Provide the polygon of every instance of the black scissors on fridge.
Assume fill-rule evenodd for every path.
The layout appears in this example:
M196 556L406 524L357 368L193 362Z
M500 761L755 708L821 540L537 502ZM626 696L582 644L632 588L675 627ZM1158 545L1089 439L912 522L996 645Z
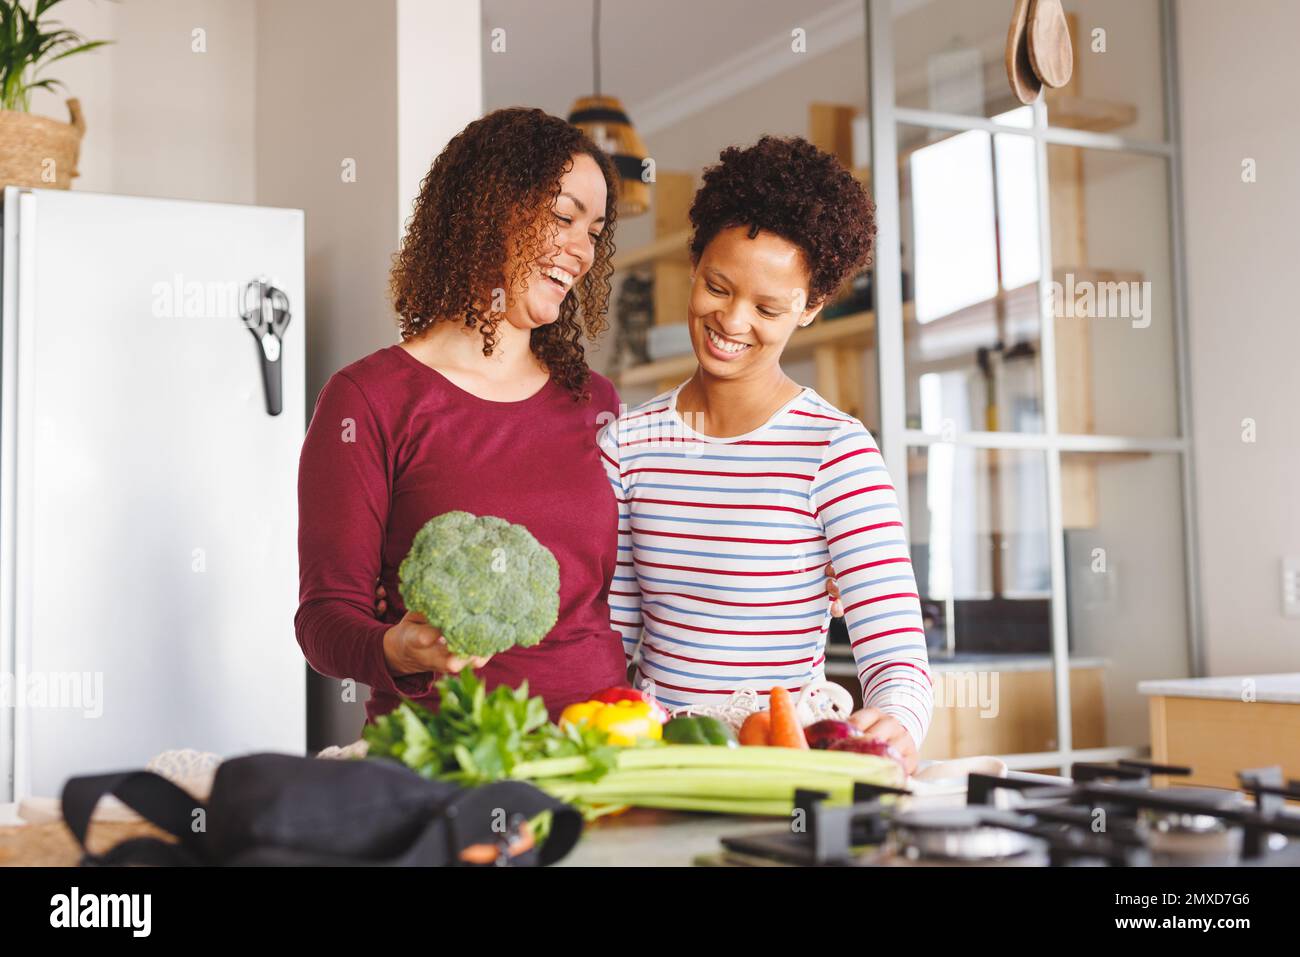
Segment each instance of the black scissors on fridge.
M282 382L281 359L284 332L290 322L291 314L288 297L284 292L272 285L262 276L245 286L241 308L241 315L246 326L254 336L259 348L268 414L275 416L282 411Z

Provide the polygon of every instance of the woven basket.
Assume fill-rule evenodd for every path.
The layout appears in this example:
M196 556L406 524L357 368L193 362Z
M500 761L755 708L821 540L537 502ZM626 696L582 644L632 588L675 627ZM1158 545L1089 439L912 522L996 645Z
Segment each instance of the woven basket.
M66 123L27 112L0 110L0 187L12 186L68 189L76 176L81 142L85 129L85 123L78 100L74 98L67 101L71 121Z

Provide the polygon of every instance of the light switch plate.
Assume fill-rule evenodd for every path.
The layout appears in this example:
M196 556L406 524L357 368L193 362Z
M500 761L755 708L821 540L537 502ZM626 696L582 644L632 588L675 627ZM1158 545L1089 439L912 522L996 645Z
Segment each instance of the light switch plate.
M1284 558L1281 563L1282 607L1284 617L1293 618L1300 618L1300 558Z

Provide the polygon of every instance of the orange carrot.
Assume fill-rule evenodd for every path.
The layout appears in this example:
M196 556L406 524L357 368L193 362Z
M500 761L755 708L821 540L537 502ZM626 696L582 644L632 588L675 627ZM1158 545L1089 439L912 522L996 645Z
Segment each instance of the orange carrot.
M459 854L460 860L473 864L485 865L494 863L500 855L499 846L494 844L473 844L463 848ZM517 838L508 846L508 854L511 858L534 847L534 838L530 825L526 822L521 825Z
M789 747L799 749L808 749L809 745L797 716L793 698L785 688L775 687L770 691L770 722L769 743L774 746Z
M746 718L742 725L739 736L739 741L741 745L765 746L769 744L768 740L771 722L771 716L769 712L754 712Z

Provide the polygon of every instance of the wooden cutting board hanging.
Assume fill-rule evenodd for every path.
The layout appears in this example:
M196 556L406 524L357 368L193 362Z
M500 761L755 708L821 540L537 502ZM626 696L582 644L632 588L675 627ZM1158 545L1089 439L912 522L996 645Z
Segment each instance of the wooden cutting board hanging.
M1059 0L1032 0L1028 26L1028 55L1033 71L1044 86L1056 89L1063 87L1070 82L1073 68L1073 53L1067 20Z
M1032 104L1041 92L1042 82L1031 64L1029 52L1029 17L1032 0L1016 0L1006 44L1005 61L1007 75L1012 92L1022 104Z

